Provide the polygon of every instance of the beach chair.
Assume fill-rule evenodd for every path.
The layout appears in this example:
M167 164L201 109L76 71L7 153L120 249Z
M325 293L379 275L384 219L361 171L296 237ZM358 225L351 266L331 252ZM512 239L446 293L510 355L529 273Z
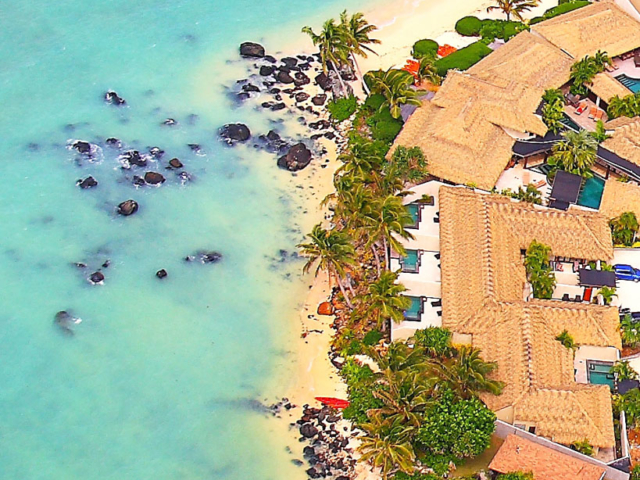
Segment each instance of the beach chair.
M537 189L539 189L544 186L548 184L547 183L545 180L540 180L534 184L534 187Z
M593 120L598 110L597 107L594 106L589 109L589 113L588 118Z
M600 110L598 110L594 116L594 119L595 121L602 120L604 113L604 111Z
M577 115L581 115L587 108L587 103L585 102L581 102L576 109L575 112Z

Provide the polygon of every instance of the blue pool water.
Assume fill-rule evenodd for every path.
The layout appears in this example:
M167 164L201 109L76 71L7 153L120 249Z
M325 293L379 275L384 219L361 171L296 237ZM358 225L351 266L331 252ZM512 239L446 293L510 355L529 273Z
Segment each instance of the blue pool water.
M272 52L301 37L299 29L307 21L317 26L323 19L359 2L300 0L293 9L286 0L206 0L18 1L4 1L0 18L0 150L2 154L0 278L0 477L4 480L133 479L305 479L303 470L292 465L283 442L271 435L269 420L253 408L253 400L274 400L274 378L289 374L293 338L299 333L293 314L306 286L299 280L300 263L279 251L291 252L302 238L303 202L310 200L290 185L291 175L275 168L275 157L246 147L231 150L218 144L215 131L229 121L245 121L259 134L295 121L281 114L266 117L250 108L238 108L225 97L225 85L245 77L248 63L238 59L237 45L244 40L263 41ZM194 180L182 186L175 174L158 166L168 179L162 187L135 189L103 141L111 135L140 150L156 145L167 151L164 161L179 156ZM103 144L101 163L77 162L65 144L74 137ZM53 326L54 313L67 308L83 319L70 338ZM202 248L223 252L223 261L216 265L187 264L183 258ZM104 286L90 286L74 262L85 262L92 271L109 259ZM141 204L139 212L128 219L114 216L114 205L131 197ZM112 87L129 102L125 109L105 105L101 95ZM79 190L74 181L91 174L100 181L96 190ZM168 269L169 277L161 281L153 275L160 268ZM173 129L160 124L169 116L180 122ZM191 151L189 143L201 144L202 154Z
M591 178L584 180L581 191L579 195L577 204L595 209L599 209L604 189L605 181L601 178L595 175Z
M615 77L618 81L628 88L634 93L640 92L640 79L636 79L628 76L626 74L622 74Z
M406 206L414 222L411 226L413 227L417 227L419 222L420 216L420 207L417 203L413 203L406 205Z
M412 320L416 321L420 321L420 316L422 309L422 298L418 297L409 296L411 303L409 309L405 310L404 315L406 320L412 321Z
M418 267L419 256L417 250L406 250L406 256L402 258L403 271L408 271L412 272L417 271Z
M614 386L614 374L610 373L611 368L613 364L602 364L590 362L588 364L589 372L588 370L589 381L591 384L602 385L608 385L613 392Z

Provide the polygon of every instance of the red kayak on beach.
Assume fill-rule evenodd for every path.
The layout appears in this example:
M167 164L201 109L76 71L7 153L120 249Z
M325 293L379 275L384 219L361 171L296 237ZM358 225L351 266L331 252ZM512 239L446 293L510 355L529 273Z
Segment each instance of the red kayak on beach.
M342 409L346 408L350 405L349 401L341 399L330 397L316 397L314 398L324 405L326 405L338 409Z

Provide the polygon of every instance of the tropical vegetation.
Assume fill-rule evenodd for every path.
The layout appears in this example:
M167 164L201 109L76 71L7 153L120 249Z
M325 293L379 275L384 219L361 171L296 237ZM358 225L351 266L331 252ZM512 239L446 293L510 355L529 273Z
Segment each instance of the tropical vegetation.
M528 279L532 287L534 297L542 299L551 299L556 285L556 279L554 273L552 272L549 259L551 255L551 250L549 246L543 244L533 240L527 250L524 263Z
M637 380L638 376L637 372L631 367L628 361L623 360L617 362L611 367L610 372L616 376L617 381L632 380Z
M357 108L357 99L352 95L350 96L336 99L329 102L328 101L327 108L332 119L337 122L341 122L351 117L355 112Z
M606 67L612 65L612 60L605 52L597 51L594 56L586 56L572 65L571 70L570 78L572 82L571 93L577 95L586 96L588 93L588 88L592 83L594 78L597 74L605 71Z
M462 71L466 70L478 62L483 58L491 53L492 51L484 42L479 41L456 51L445 57L438 59L434 64L437 70L438 75L442 77L446 76L447 72L452 69L456 69Z
M566 329L559 334L554 338L561 343L564 347L568 349L573 350L576 346L575 342L573 338Z
M632 118L640 115L640 92L627 95L622 98L617 95L610 100L607 112L609 119L612 119L620 117L627 117Z
M584 455L593 456L594 452L594 449L587 439L585 439L580 441L576 441L571 444L571 448L576 451Z
M524 190L520 185L517 191L513 191L509 189L500 190L500 194L525 202L539 205L542 204L541 192L532 184L528 184Z
M609 223L611 229L612 237L614 245L632 246L636 238L640 225L634 212L628 211L612 219Z
M365 75L365 82L373 93L382 95L385 99L380 108L387 107L390 111L393 118L399 118L401 114L401 105L421 105L416 89L411 88L414 82L414 77L408 72L392 68L385 71L380 70L367 72Z
M620 321L620 330L622 342L623 346L634 348L640 345L640 324L634 321L634 320L630 314L626 314Z
M546 90L542 98L545 103L542 110L542 118L546 126L554 133L558 133L564 126L561 121L564 116L564 112L565 102L563 93L558 89L551 89Z
M420 60L422 58L426 56L432 57L436 57L439 45L436 41L429 39L422 39L414 43L411 54L413 58Z
M496 477L496 480L534 480L533 474L529 472L509 472L511 473L501 474Z
M563 140L556 143L553 147L552 153L547 162L552 168L550 175L554 175L557 170L563 170L573 174L579 175L585 178L590 178L593 176L591 169L595 163L597 158L597 141L588 131L584 130L577 132L568 130L562 133Z

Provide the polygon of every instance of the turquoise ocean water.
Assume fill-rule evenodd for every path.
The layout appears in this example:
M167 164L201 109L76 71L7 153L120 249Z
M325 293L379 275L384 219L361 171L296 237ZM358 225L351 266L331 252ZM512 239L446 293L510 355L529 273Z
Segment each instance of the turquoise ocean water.
M302 286L298 276L300 262L280 262L279 249L291 252L301 236L297 226L302 209L285 186L286 172L277 171L274 157L245 148L227 149L216 141L215 130L227 121L246 121L256 133L265 133L273 124L251 108L236 108L225 98L223 84L242 75L245 64L238 61L237 46L243 40L263 40L271 51L298 39L300 26L365 2L300 0L293 9L289 0L174 0L170 1L8 0L0 6L0 133L1 182L0 229L0 479L292 479L302 476L277 440L269 438L265 417L251 408L250 400L276 395L271 382L291 359L287 347L299 329L292 316ZM78 162L65 145L71 138L100 142L113 135L132 148L160 147L167 152L161 166L177 155L194 179L183 186L170 171L163 187L135 189L106 146L98 163ZM52 324L56 311L68 309L83 319L69 338ZM222 251L224 260L216 265L186 264L182 259L200 248ZM85 262L94 270L109 258L104 286L91 286L73 262ZM140 202L140 212L128 218L114 216L114 206L130 197ZM128 101L126 109L105 105L101 96L112 87ZM74 185L77 179L91 174L100 182L97 189L83 191ZM186 146L190 143L202 144L204 155L197 155ZM153 273L166 267L170 277L160 282ZM160 125L169 116L180 123L172 128Z

